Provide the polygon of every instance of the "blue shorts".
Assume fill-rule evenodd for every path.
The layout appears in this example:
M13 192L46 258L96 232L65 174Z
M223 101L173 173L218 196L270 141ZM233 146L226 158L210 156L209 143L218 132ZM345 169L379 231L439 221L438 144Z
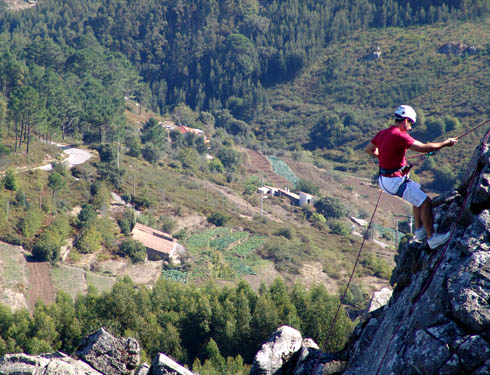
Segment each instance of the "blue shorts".
M408 179L405 190L403 193L402 198L416 207L420 207L427 197L427 195L421 188L420 184L409 179ZM389 177L379 176L378 182L382 190L392 195L396 195L399 187L404 181L407 177Z

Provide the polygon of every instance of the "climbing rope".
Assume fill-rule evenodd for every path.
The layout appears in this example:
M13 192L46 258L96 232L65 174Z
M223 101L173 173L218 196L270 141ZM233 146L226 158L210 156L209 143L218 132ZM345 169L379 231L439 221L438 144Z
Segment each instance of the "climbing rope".
M428 289L439 267L442 262L456 230L458 221L460 222L466 208L477 174L477 170L474 170L471 181L467 190L467 193L458 216L451 229L451 234L442 251L436 264L427 280L419 292L412 301L412 304L408 312L403 318L399 320L399 323L391 336L383 356L377 369L376 375L378 375L385 360L394 338L401 327L402 322L413 313L418 302L422 296ZM487 144L490 134L490 128L487 132L481 145L480 158L482 157L485 148L484 145ZM476 128L472 129L476 131Z
M456 137L457 141L458 140L464 137L470 133L476 130L486 124L490 122L490 119L487 119L487 120L480 124L470 129L461 135ZM408 157L406 157L406 160L414 159L415 158L419 158L423 156L430 156L434 154L434 151L430 151L432 152L423 153L415 155Z
M354 275L355 271L360 259L361 253L373 221L376 212L379 205L380 199L383 191L380 188L380 192L373 212L366 231L365 235L363 236L363 240L359 249L352 272L349 279L343 294L340 300L337 310L330 326L326 337L330 337L330 335L335 325L342 305L342 301L344 301L349 287Z

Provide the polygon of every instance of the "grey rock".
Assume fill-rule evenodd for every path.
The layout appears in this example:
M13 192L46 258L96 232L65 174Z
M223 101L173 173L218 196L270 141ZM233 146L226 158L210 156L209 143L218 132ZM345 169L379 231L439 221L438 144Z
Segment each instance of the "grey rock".
M463 261L459 270L449 277L448 282L448 289L452 311L455 317L467 327L475 332L480 332L490 329L490 252L476 252Z
M149 374L150 365L146 364L148 363L144 363L138 367L134 372L134 375L145 375Z
M371 312L375 310L385 306L388 302L391 297L393 292L392 289L385 287L378 291L374 292L372 297L368 305L367 310L369 312Z
M474 46L469 46L463 43L460 43L453 42L445 44L438 49L438 52L444 54L452 54L457 55L468 54L472 55L477 53L478 49Z
M193 373L164 354L160 352L153 360L152 364L147 374L154 375L194 375Z
M72 358L62 353L47 355L34 356L20 353L22 354L7 354L0 358L0 374L5 375L101 375L101 373L92 368L87 364L81 361Z
M462 365L463 369L467 372L473 371L483 365L486 360L490 358L490 347L488 343L481 336L477 335L473 335L463 342L458 349L457 353L461 360Z
M408 362L415 370L421 374L435 374L439 368L443 366L452 356L448 345L436 339L425 331L420 330L415 333L415 342L408 354Z
M76 354L82 359L88 363L94 368L106 375L126 375L131 373L137 366L140 360L140 349L139 344L134 338L117 338L112 335L103 328L102 328L83 339Z
M252 375L265 375L279 374L278 370L286 364L296 352L300 350L302 342L302 337L300 331L288 326L282 326L263 344L260 351L256 354L250 373Z

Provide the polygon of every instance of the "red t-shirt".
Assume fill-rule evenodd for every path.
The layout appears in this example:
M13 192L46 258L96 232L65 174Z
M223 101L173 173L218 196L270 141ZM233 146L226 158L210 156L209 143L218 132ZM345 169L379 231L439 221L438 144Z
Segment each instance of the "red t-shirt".
M379 167L386 169L393 169L400 168L408 164L405 158L406 150L411 147L415 140L407 132L401 131L397 126L392 126L378 132L371 142L376 145L379 151ZM394 176L401 176L402 172L397 172Z

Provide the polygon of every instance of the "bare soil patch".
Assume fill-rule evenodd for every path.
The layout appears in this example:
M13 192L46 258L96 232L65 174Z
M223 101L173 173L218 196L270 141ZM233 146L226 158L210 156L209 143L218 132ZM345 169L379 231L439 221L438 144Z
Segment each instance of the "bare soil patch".
M4 0L4 1L7 5L8 9L16 11L19 11L24 9L31 8L37 5L37 2L32 2L30 3L26 1L22 0Z
M27 268L27 273L29 281L27 295L27 302L29 311L33 311L36 302L40 301L46 304L52 304L55 300L56 292L50 277L51 265L46 262L37 262L28 260L26 264Z
M287 187L285 186L291 187L291 183L285 178L275 173L269 161L266 156L253 150L249 149L240 148L240 151L246 155L245 165L247 172L247 174L264 176L264 183L270 184L275 187L282 188Z
M328 292L333 295L337 293L339 285L337 281L331 278L325 273L323 272L323 268L321 262L315 262L311 263L307 263L303 264L300 270L300 274L293 281L298 282L307 288L309 288L314 285L324 285Z
M109 274L115 276L123 276L125 275L129 277L137 284L153 284L157 281L161 274L163 265L163 261L151 261L139 264L131 264L129 260L124 259L116 260L109 260L101 262L98 265L99 271L105 274Z

